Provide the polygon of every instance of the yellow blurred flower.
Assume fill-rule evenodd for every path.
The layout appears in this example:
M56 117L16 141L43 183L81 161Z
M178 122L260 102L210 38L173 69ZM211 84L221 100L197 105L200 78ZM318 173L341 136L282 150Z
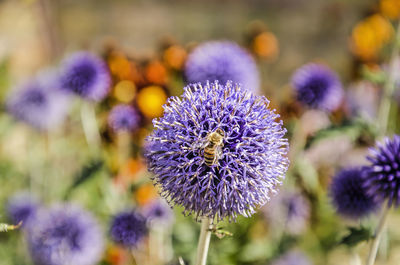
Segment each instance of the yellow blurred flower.
M367 61L376 59L379 53L383 46L389 42L393 36L394 32L393 28L390 22L382 16L378 14L375 14L359 22L353 29L351 39L351 46L353 53L359 57L363 60Z
M276 58L279 52L279 44L277 39L273 33L269 32L263 32L255 36L255 37L252 42L251 47L253 51L257 56L262 57L268 59L272 59Z
M167 95L165 91L162 87L158 86L149 86L140 90L137 95L136 99L138 107L142 114L148 118L153 118L162 116L163 112L162 105L166 103Z
M114 97L121 102L126 103L132 102L135 96L136 92L136 87L134 83L132 81L128 80L122 80L115 85L113 93Z
M136 200L140 206L146 205L147 204L154 200L158 197L158 194L156 188L150 183L143 185L138 189L136 191L134 195Z
M380 3L380 9L382 14L387 17L391 19L399 19L400 17L400 0L381 0Z
M155 84L162 85L166 83L168 79L167 72L165 66L159 61L152 61L146 66L145 71L145 76L148 82L151 83Z
M185 62L187 55L186 50L182 47L178 45L172 45L165 50L163 56L164 62L165 62L167 66L176 70L181 70Z

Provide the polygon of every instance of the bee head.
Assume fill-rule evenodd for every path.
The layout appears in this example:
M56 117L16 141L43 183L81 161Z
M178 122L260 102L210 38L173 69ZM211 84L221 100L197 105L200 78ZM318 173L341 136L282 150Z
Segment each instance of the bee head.
M220 128L217 128L215 132L217 133L223 137L225 136L225 132Z

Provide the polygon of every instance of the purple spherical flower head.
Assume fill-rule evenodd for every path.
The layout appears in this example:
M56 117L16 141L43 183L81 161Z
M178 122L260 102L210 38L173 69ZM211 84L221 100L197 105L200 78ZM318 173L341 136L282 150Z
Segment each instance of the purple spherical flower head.
M370 154L367 158L371 163L369 166L365 167L366 173L364 175L364 186L367 190L369 194L375 198L375 200L380 201L387 200L389 206L395 205L397 208L400 204L400 135L394 135L393 139L386 138L384 144L378 143L376 148L370 149Z
M7 212L9 217L14 224L19 224L17 223L22 222L22 227L26 227L31 224L35 217L38 211L41 206L37 198L31 194L27 192L18 192L9 198L7 204Z
M335 110L340 105L343 95L343 91L341 83L336 74L325 65L313 63L310 63L303 66L295 72L292 78L292 85L296 92L298 101L309 107L329 111Z
M110 234L113 241L127 247L134 247L146 236L147 232L146 219L142 216L136 212L132 211L126 211L122 212L115 216L112 222L110 230Z
M195 48L188 58L185 67L185 75L188 83L197 83L199 82L205 85L207 81L214 82L212 81L218 80L221 84L225 84L228 80L242 84L243 87L251 91L256 92L260 89L260 80L258 68L252 56L245 50L235 43L227 41L211 41L202 44Z
M271 225L276 227L278 226L284 229L289 233L294 235L299 234L303 232L307 226L307 223L310 216L310 207L309 203L306 198L298 192L292 191L281 191L276 197L272 198L269 204L262 208L264 214L266 218L271 224Z
M26 123L39 130L44 130L44 131L53 129L63 122L66 116L69 105L69 97L57 89L57 77L53 72L41 72L37 77L31 79L24 83L18 88L16 90L12 91L6 103L7 111L15 118Z
M291 251L285 254L276 260L271 264L275 265L311 265L312 263L306 255L301 252L296 250L292 251Z
M30 252L35 264L42 265L62 265L66 264L83 265L88 265L95 264L100 260L103 250L103 239L102 232L97 222L91 214L76 206L66 204L54 206L39 213L35 219L35 223L29 227L28 234L27 233Z
M108 123L111 128L116 132L121 131L132 131L139 127L139 121L140 117L138 113L132 106L120 104L120 105L113 107L108 117Z
M158 199L148 204L143 207L142 212L143 216L151 223L155 223L160 225L167 226L173 223L174 219L174 214L172 210L168 204L163 200L162 199Z
M264 97L254 95L246 89L237 84L228 83L221 85L216 81L205 85L193 84L185 87L182 97L171 97L164 107L164 117L152 120L156 130L147 138L146 155L150 171L154 173L154 182L161 189L161 194L170 204L183 206L185 215L194 213L197 217L208 217L212 219L221 220L227 217L234 221L238 214L249 216L269 200L270 192L274 193L276 186L280 184L288 166L288 160L286 156L288 147L287 141L284 137L286 131L282 126L282 122L275 120L280 116L268 108L269 101Z
M333 178L330 188L330 194L337 211L342 216L353 219L358 219L367 216L376 210L379 204L375 201L373 197L368 194L366 189L363 186L363 175L364 173L362 168L353 168L342 170Z
M64 62L61 72L60 83L61 81L61 88L66 91L74 93L82 97L82 98L94 101L100 101L108 94L111 83L111 78L106 64L102 59L95 55L88 52L78 52L69 56Z

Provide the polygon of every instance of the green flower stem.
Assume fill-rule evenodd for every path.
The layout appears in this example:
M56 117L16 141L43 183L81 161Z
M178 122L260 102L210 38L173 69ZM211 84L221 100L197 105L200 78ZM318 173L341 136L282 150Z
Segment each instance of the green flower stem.
M386 225L386 220L388 215L389 209L387 202L386 200L384 203L384 207L381 212L378 225L376 229L373 241L371 245L371 246L367 262L367 265L373 265L375 261L380 241L382 237L384 229Z
M380 131L381 131L383 135L386 134L388 128L388 124L391 105L393 93L395 89L395 80L396 72L398 71L398 67L396 67L396 59L399 54L400 44L400 19L397 27L396 34L390 60L390 64L388 72L388 76L383 88L383 93L381 102L379 107L378 118L378 122L380 127Z
M82 124L86 140L89 146L92 151L97 152L100 147L101 139L100 132L99 134L98 126L94 109L94 106L90 103L86 103L85 101L81 107L81 116Z
M210 230L211 223L211 219L207 218L202 219L200 238L199 239L197 252L196 265L206 265L206 263L208 251L211 235L211 228Z

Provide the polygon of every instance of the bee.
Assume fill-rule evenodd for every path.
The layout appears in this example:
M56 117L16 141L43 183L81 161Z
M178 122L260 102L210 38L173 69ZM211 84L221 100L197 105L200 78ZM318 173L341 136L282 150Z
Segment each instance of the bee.
M222 153L223 141L225 134L223 130L219 128L212 132L207 136L207 141L206 145L204 149L204 154L205 164L210 167L214 165L218 160Z

